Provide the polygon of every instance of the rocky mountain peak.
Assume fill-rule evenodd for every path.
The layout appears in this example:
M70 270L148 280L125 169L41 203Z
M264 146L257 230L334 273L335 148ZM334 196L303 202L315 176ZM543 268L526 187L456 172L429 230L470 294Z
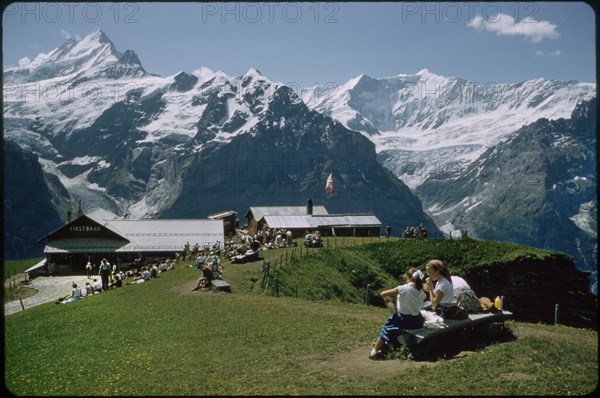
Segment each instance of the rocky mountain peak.
M141 66L141 62L138 57L136 53L132 50L127 49L119 58L119 63L124 64Z

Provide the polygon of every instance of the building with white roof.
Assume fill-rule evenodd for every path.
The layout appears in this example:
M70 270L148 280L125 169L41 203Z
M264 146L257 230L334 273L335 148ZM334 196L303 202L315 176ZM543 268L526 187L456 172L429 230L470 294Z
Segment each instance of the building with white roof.
M251 207L246 214L248 221L248 234L255 235L259 230L273 229L290 230L295 238L303 235L308 232L320 231L321 236L380 236L381 223L375 215L368 213L329 214L324 206L314 206L309 198L306 206L273 206Z
M40 239L48 241L44 250L47 263L54 262L59 272L83 270L88 260L97 266L103 257L113 264L128 264L136 258L173 258L177 252L182 252L185 245L211 246L217 243L222 244L224 240L223 219L158 219L126 220L106 210L100 209L84 214Z

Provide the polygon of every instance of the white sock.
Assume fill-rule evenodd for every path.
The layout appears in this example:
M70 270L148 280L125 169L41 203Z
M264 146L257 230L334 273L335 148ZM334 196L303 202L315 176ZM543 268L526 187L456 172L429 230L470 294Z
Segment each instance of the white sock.
M374 347L371 351L370 355L373 356L377 354L377 352L375 348Z

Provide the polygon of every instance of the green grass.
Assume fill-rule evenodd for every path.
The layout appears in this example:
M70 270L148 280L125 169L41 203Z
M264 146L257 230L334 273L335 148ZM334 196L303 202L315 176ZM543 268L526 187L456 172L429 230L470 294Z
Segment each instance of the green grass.
M125 287L66 305L45 304L5 317L5 385L14 395L140 395L484 395L580 395L592 393L598 381L597 333L590 330L511 322L517 340L487 346L467 355L422 366L399 367L396 377L380 377L360 372L360 368L349 377L340 375L332 365L316 369L313 365L359 350L363 361L387 314L384 309L357 303L289 297L274 297L260 289L261 273L259 263L226 265L224 278L232 284L233 293L190 292L198 276L198 270L182 268L162 274L158 280ZM346 265L336 264L332 259L341 254L330 247L329 255L325 249L318 256L301 258L318 269L321 260L328 268L337 267L328 277L342 288L352 289L353 277L341 278L342 272L363 263L359 253L352 248L343 257ZM307 290L320 283L321 272L316 272L312 279L302 275ZM375 276L385 278L383 271L373 268ZM292 269L291 260L283 269Z
M453 274L464 275L475 269L497 264L507 264L512 262L536 259L541 260L563 255L551 251L505 242L487 241L468 239L389 239L367 239L364 245L360 244L361 238L346 238L345 246L340 246L326 243L322 249L300 257L297 253L293 259L288 251L288 262L282 265L281 256L274 256L277 266L281 294L317 300L335 298L345 302L364 303L366 299L366 286L370 285L371 292L396 285L402 274L410 267L416 267L424 270L425 263L433 258L441 258Z
M5 286L8 285L3 292L3 298L5 303L9 301L21 299L34 295L37 291L20 283L25 279L23 272L41 260L41 258L34 258L36 259L22 260L5 260L3 264L4 277L3 281Z
M3 280L5 281L11 277L17 274L22 273L27 269L39 262L43 258L34 258L36 259L20 260L5 260L3 264Z

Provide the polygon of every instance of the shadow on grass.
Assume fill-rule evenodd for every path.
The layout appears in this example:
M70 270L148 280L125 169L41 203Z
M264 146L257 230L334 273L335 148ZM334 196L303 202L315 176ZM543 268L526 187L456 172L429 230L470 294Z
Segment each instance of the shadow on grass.
M511 328L502 322L481 325L446 334L420 343L410 347L399 344L391 347L385 345L384 352L387 359L392 359L422 361L434 362L440 359L448 360L456 358L462 352L474 352L479 351L492 344L508 342L516 340L515 334Z

